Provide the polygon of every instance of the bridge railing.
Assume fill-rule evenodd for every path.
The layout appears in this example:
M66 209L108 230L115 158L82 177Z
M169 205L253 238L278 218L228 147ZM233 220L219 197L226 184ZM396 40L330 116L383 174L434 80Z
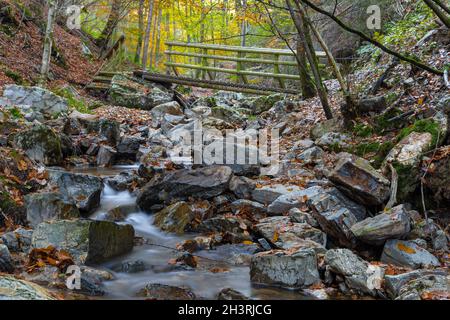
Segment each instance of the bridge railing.
M299 74L293 74L283 73L281 66L297 67L297 63L295 58L295 54L290 50L262 48L233 46L198 43L166 42L166 49L165 53L167 57L165 64L168 69L173 71L175 75L180 76L180 69L188 69L195 70L195 78L206 79L207 74L211 80L214 80L217 73L223 73L235 75L237 81L246 84L250 83L248 77L254 77L271 78L277 81L281 89L286 87L285 80L300 80ZM246 69L249 64L268 65L272 65L272 72L253 71ZM230 68L218 67L215 61L230 61L236 63ZM191 61L188 63L177 62L177 57L186 57ZM325 52L317 52L318 58L325 58ZM195 58L193 64L191 58ZM216 54L218 52L223 54Z

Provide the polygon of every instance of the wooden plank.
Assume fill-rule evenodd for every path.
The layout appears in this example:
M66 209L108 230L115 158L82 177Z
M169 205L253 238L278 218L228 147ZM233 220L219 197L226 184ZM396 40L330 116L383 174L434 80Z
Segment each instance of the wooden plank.
M192 57L212 59L219 60L228 61L241 62L254 63L269 64L273 64L293 66L297 66L297 62L293 61L281 61L264 59L252 58L241 58L234 56L212 55L206 55L187 52L165 51L165 54L169 56L176 55L181 56Z
M274 64L274 73L278 75L279 74L281 74L281 72L278 64ZM278 80L280 87L284 89L285 88L285 84L283 78L275 78ZM278 61L280 57L277 53L275 56L276 61L277 59Z
M172 42L166 42L167 47L168 46L182 47L189 48L194 48L207 49L220 51L224 51L241 52L248 53L271 54L269 55L277 54L287 56L296 56L291 50L281 49L275 49L261 48L251 47L229 46L218 45L212 44L194 43ZM321 51L316 51L317 57L326 57L325 52Z
M171 66L182 68L192 69L199 70L207 70L211 71L218 72L233 74L251 76L263 77L276 78L280 78L294 80L300 80L300 76L285 74L279 74L259 72L249 71L239 71L231 69L220 68L210 67L205 67L196 65L177 63L171 63L167 62L166 65Z

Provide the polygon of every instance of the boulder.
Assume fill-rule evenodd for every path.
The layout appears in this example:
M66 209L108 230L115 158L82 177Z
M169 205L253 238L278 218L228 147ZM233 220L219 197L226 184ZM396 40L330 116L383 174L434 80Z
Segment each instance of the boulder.
M103 188L103 184L101 178L95 176L80 174L75 174L63 172L59 174L56 181L59 191L63 198L74 202L82 214L89 214L99 206L101 194Z
M343 149L347 147L348 147L349 143L351 140L349 136L343 133L337 132L330 132L325 134L316 140L315 143L316 145L327 149L336 150Z
M9 250L7 246L3 244L0 244L0 272L12 273L14 271L14 267L11 256Z
M334 188L324 190L306 201L312 210L312 215L319 224L324 232L342 246L349 247L353 247L357 245L357 240L351 231L351 227L358 222L364 220L367 215L366 209L362 206L350 200L338 190Z
M249 227L243 219L237 216L235 217L231 217L227 215L220 215L204 220L198 227L197 225L196 231L207 233L222 233L227 240L227 242L236 243L241 243L245 241L251 241L252 239L248 231Z
M236 300L250 300L249 298L240 292L231 288L224 288L226 289L222 289L217 296L217 300L227 300L231 301Z
M292 185L285 185L278 184L274 185L270 185L259 187L257 186L252 192L252 200L263 204L268 205L275 201L279 197L283 195L287 195L301 190L300 187Z
M108 167L112 166L116 159L117 151L112 147L105 145L101 145L99 148L97 155L97 166L102 167Z
M99 121L98 135L110 145L115 147L118 143L120 139L120 128L119 124L115 121L110 120L106 119L103 119Z
M312 147L307 149L297 156L297 159L301 161L305 164L315 164L321 161L322 161L323 155L324 155L324 151L319 147L315 146Z
M386 212L381 213L373 218L369 218L357 223L351 227L351 230L357 239L369 244L378 245L384 244L386 240L400 238L404 237L410 230L410 218L408 213L403 205L399 205Z
M191 224L194 220L195 216L189 205L185 202L179 202L165 208L161 211L156 214L154 224L160 228L165 231L170 232L181 234L191 229Z
M285 95L281 94L272 94L274 95L265 96L261 96L255 99L251 104L252 113L255 114L259 114L269 110L273 107L276 103L285 99Z
M256 231L275 246L282 249L290 249L294 247L303 245L306 243L301 240L311 240L324 247L326 244L326 235L321 231L305 223L293 223L289 217L270 217L260 220L259 222L255 227Z
M58 192L49 192L45 193L38 193L30 194L25 196L25 202L27 213L27 219L31 227L35 227L42 222L47 221L65 219L79 218L80 216L79 210L73 202L62 198Z
M50 128L44 125L36 125L29 129L20 132L14 136L14 146L24 151L29 158L36 161L49 166L62 164L63 158L62 145L61 138Z
M343 121L337 118L333 119L328 120L321 122L320 122L313 127L310 132L311 139L315 141L316 140L320 138L326 134L332 132L339 132L343 130Z
M124 191L130 188L131 184L136 181L139 177L129 172L121 172L120 174L108 179L107 180L108 185L113 189L116 191Z
M153 84L119 74L114 76L111 81L110 98L112 103L116 105L132 108L136 108L146 110L150 110L155 107L173 100L173 95L168 90L161 86Z
M420 175L420 164L423 154L432 148L432 135L427 132L423 133L413 132L400 141L389 153L382 165L383 173L388 174L389 172L388 164L390 163L396 169L398 176L398 185L397 200L402 201L407 199L409 195L415 191L419 183Z
M267 213L267 208L263 205L257 202L256 202L249 200L244 199L240 199L231 203L231 208L233 212L233 213L237 214L240 212L245 212L250 214L255 217L264 217Z
M56 300L47 290L42 287L30 282L23 280L17 279L12 276L4 275L0 275L0 300Z
M119 161L123 160L127 160L135 162L137 159L137 155L139 151L142 139L135 137L130 136L126 136L122 138L120 142L117 146L117 151L116 160Z
M329 179L345 194L350 198L364 205L371 205L376 206L381 205L389 198L390 192L390 182L381 174L374 169L367 160L347 153L341 153L339 156L339 161L329 176Z
M350 288L360 293L374 295L376 294L375 285L370 281L370 277L374 275L378 277L378 279L373 279L381 282L384 274L383 269L377 267L378 274L372 274L369 267L369 263L360 258L351 251L347 249L333 249L326 252L325 257L325 262L332 272L344 277L345 284Z
M246 177L240 176L233 176L230 181L229 186L230 191L232 191L237 198L242 199L250 199L252 195L252 191L254 190L256 186L256 182L253 180Z
M29 87L14 85L6 85L3 92L3 96L13 105L19 106L31 106L32 110L43 115L45 118L49 119L68 112L68 105L66 99L63 98L45 89L38 87Z
M270 215L277 215L286 214L290 210L294 208L299 208L306 204L307 200L312 197L317 195L318 193L322 192L322 188L317 186L302 190L296 191L285 194L280 196L269 205L267 210Z
M252 257L250 268L250 278L253 283L259 284L279 286L293 288L304 288L320 282L320 279L317 267L317 258L315 252L311 249L302 249L294 251L282 251L278 250L259 253Z
M437 281L444 284L447 282L447 288L441 286L437 291L441 291L448 292L448 274L447 270L415 270L413 271L396 275L385 275L384 281L387 294L391 299L395 299L402 295L404 299L407 296L415 300L420 299L422 293L431 287L428 285L416 286L413 284L420 284L424 282L420 279L441 279L446 281L446 282Z
M442 156L436 157L432 164L432 170L429 170L425 178L425 182L424 184L431 194L436 203L441 207L446 207L450 206L450 146L445 146L438 150L437 154Z
M132 250L134 238L134 228L130 225L119 225L112 222L104 221L80 220L59 220L61 221L45 222L38 225L33 232L32 243L32 248L45 248L52 246L58 249L67 251L72 257L76 263L85 264L95 264L126 253Z
M27 253L31 245L31 241L33 230L28 230L21 228L19 228L14 231L8 232L3 234L0 238L0 243L1 243L7 246L10 252L22 252Z
M425 249L421 247L414 242L410 241L394 240L388 240L385 245L383 251L381 258L381 261L388 264L393 264L398 266L411 268L415 269L440 266L439 260L433 255Z
M156 127L160 124L162 120L165 115L169 115L180 116L184 114L182 109L178 102L174 101L170 101L170 102L165 103L154 107L151 111L152 121L153 126Z
M177 287L168 285L152 283L147 285L136 294L140 297L145 297L146 299L157 300L195 300L196 298L195 294L189 288L181 287Z
M150 210L152 205L171 201L173 199L185 200L189 197L193 197L201 199L209 199L221 194L227 189L232 175L232 170L226 166L211 166L192 170L186 169L170 172L162 177L156 177L141 189L137 198L137 203L142 210Z

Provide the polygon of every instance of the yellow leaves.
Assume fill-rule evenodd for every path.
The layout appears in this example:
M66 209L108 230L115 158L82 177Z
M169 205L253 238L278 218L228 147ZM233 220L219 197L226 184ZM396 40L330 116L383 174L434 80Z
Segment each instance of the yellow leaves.
M253 241L248 240L244 240L242 243L242 244L247 245L252 245L253 243Z
M214 267L209 270L209 271L213 273L222 273L229 272L230 270L229 268L223 267Z
M24 171L28 169L28 167L27 162L22 159L18 161L17 166L19 171Z
M272 238L272 242L277 242L279 238L279 234L278 231L275 231Z

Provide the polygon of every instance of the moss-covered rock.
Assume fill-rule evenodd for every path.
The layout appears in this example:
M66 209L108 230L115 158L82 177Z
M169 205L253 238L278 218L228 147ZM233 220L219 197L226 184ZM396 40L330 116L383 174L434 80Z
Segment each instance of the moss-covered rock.
M186 202L179 202L169 206L159 212L155 216L155 225L165 231L170 232L176 233L180 234L191 229L191 224L194 220L195 216L190 207Z
M39 224L33 232L32 243L32 248L46 248L50 246L60 249L66 250L73 258L76 263L85 264L89 264L102 262L108 259L131 251L133 247L134 233L134 228L130 225L119 225L112 222L104 221L82 220L59 220L61 221L45 222Z
M18 279L12 276L3 275L0 278L0 300L55 300L55 298L44 288L33 283L23 280Z
M18 148L23 150L30 159L43 163L45 165L60 165L63 160L63 156L61 142L61 138L55 132L45 125L37 125L29 129L18 133L14 138L14 145Z

